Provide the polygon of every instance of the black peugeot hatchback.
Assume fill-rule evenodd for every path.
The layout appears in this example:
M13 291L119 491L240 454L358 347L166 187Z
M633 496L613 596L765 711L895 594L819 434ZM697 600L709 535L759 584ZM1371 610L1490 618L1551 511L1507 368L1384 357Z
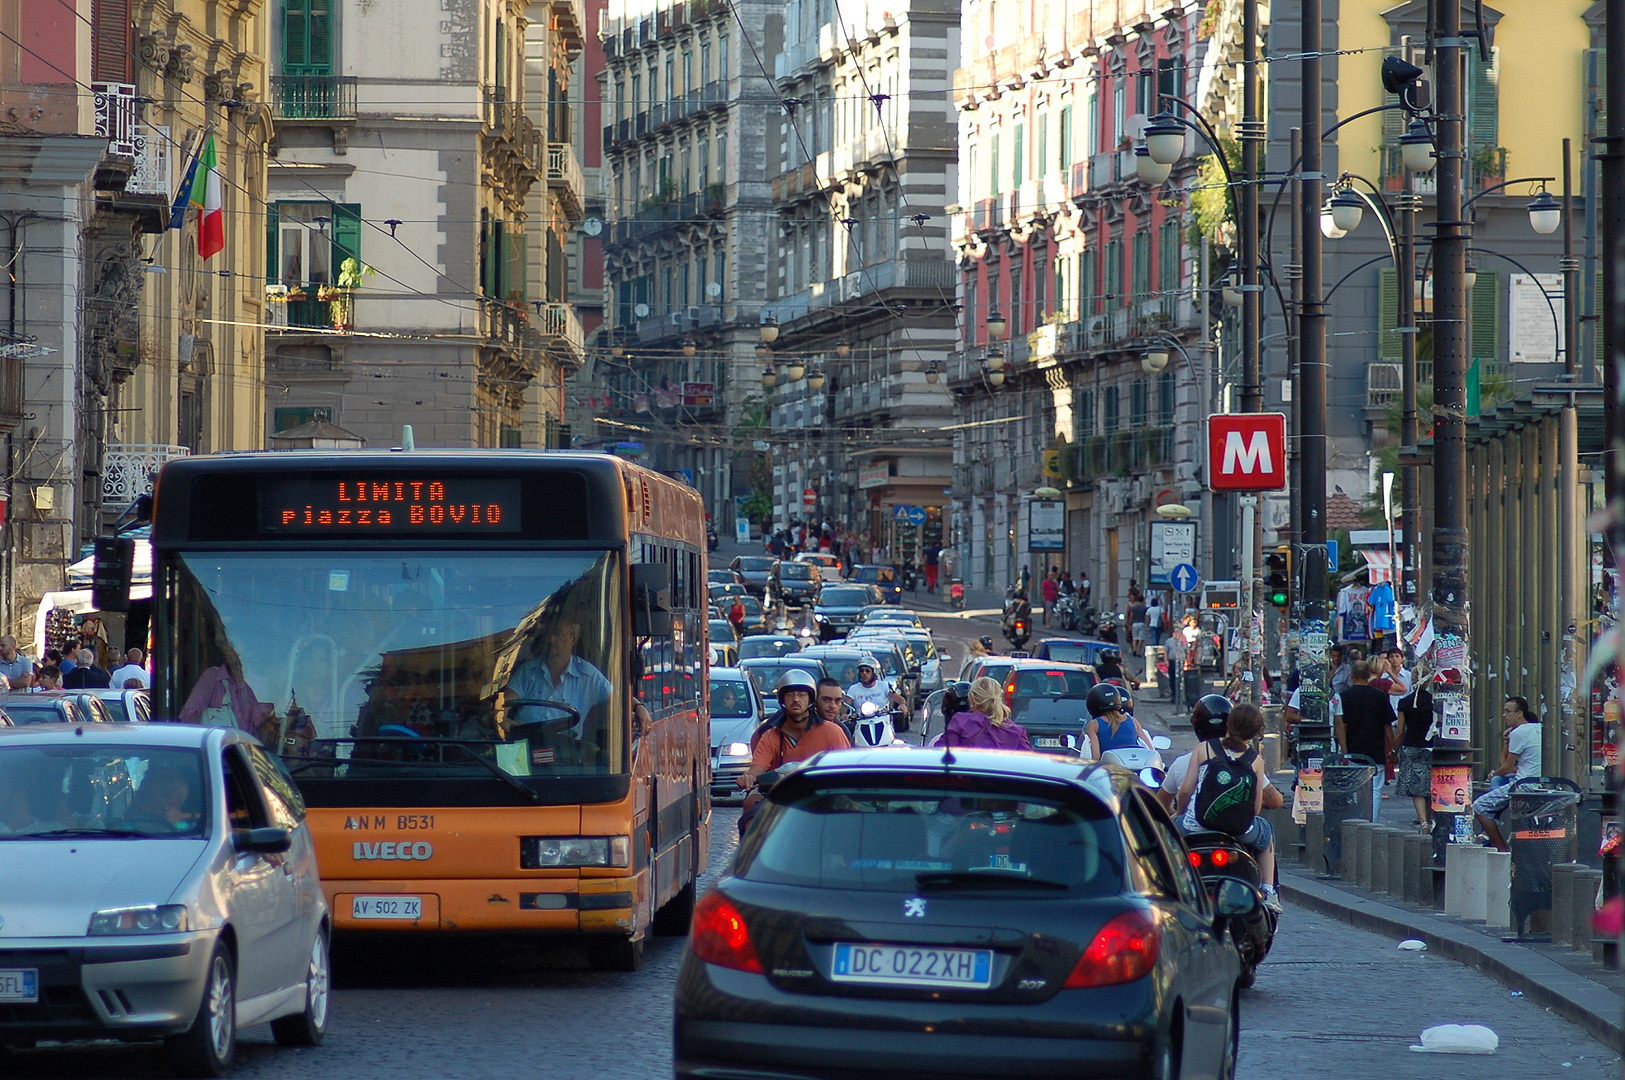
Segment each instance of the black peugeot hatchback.
M1241 883L1221 894L1216 914L1166 814L1126 770L1015 751L892 749L825 753L780 779L740 847L733 872L698 903L678 980L675 1008L675 1064L678 1078L882 1080L957 1077L1233 1077L1238 1039L1238 960L1222 931L1224 918L1252 911L1259 897Z

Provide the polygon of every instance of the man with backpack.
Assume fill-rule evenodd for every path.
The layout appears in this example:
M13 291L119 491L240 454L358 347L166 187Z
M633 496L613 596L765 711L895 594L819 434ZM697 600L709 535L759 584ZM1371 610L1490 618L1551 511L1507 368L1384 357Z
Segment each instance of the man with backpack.
M1210 739L1194 748L1176 800L1176 809L1184 815L1175 820L1186 833L1213 831L1226 833L1258 852L1265 906L1278 913L1281 909L1275 886L1275 860L1273 829L1260 812L1268 779L1261 758L1252 744L1264 728L1264 716L1257 707L1243 703L1232 708L1226 722L1226 733L1223 739Z

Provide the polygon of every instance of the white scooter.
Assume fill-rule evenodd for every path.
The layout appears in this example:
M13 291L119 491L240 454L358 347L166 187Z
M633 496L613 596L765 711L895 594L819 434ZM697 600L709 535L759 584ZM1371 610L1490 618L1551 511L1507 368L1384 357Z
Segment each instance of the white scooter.
M1151 740L1152 748L1141 745L1104 751L1100 756L1101 763L1119 765L1135 773L1143 784L1153 789L1159 789L1166 774L1166 767L1160 752L1172 748L1171 740L1165 735L1152 735Z
M908 745L896 736L894 724L890 713L882 710L875 702L865 702L849 713L849 718L846 725L854 748L868 748L902 746Z

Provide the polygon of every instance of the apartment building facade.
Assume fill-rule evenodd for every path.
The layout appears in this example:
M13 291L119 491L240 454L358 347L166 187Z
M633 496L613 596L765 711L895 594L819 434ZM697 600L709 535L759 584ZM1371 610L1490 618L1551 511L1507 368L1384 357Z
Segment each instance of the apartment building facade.
M949 93L960 50L959 7L943 0L917 0L902 7L820 0L791 0L784 8L783 49L773 58L778 92L786 103L769 148L778 164L770 190L777 219L772 242L774 299L766 309L777 333L760 366L769 409L773 518L778 523L810 518L839 521L864 533L895 561L920 561L922 547L940 544L952 461L948 439L937 430L953 419L953 400L942 377L956 342L956 285L945 209L958 186L956 117Z
M1001 588L1030 566L1036 575L1051 565L1090 575L1097 601L1118 602L1131 582L1161 584L1150 559L1150 526L1164 502L1200 506L1200 425L1213 391L1214 352L1206 346L1204 275L1187 237L1187 191L1195 174L1191 156L1157 184L1143 182L1134 151L1147 117L1172 99L1187 99L1199 46L1196 9L1137 3L1039 8L1030 36L997 0L972 0L965 7L967 49L954 86L962 165L953 240L960 270L961 348L948 373L956 404L951 541L962 577L978 588ZM1065 549L1031 550L1028 515L1035 495L1066 504Z
M584 216L584 181L572 140L575 119L568 97L569 65L580 49L585 16L579 0L527 5L516 0L446 0L438 19L425 21L421 6L402 1L331 5L330 0L280 0L282 15L269 42L277 142L272 162L263 282L269 318L263 412L272 435L316 421L331 423L373 445L396 445L408 423L418 445L501 447L545 445L558 436L564 381L582 363L582 325L564 296L564 242Z

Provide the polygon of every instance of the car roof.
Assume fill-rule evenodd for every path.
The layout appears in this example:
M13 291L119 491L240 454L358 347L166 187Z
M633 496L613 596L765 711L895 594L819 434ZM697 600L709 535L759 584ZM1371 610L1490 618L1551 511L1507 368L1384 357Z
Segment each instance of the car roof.
M1042 668L1048 670L1077 671L1086 671L1092 673L1096 670L1093 665L1075 662L1047 659L1022 657L1024 658L1009 658L1013 669L1022 670L1029 670L1035 668Z
M859 780L866 775L909 773L941 776L970 774L991 778L1058 783L1089 794L1116 813L1134 777L1128 770L1072 758L1019 751L955 748L950 755L939 748L893 747L820 752L780 780L774 789L775 796L799 783L813 786L839 779Z
M709 670L709 677L715 679L719 678L726 679L741 680L745 678L745 674L740 668L711 666Z
M253 741L234 729L182 723L107 724L63 723L47 723L12 727L0 727L0 740L10 740L9 745L17 745L19 741L42 743L65 743L90 738L106 742L127 743L134 746L202 747L209 744L212 733L219 732L229 741L241 736L242 741Z

